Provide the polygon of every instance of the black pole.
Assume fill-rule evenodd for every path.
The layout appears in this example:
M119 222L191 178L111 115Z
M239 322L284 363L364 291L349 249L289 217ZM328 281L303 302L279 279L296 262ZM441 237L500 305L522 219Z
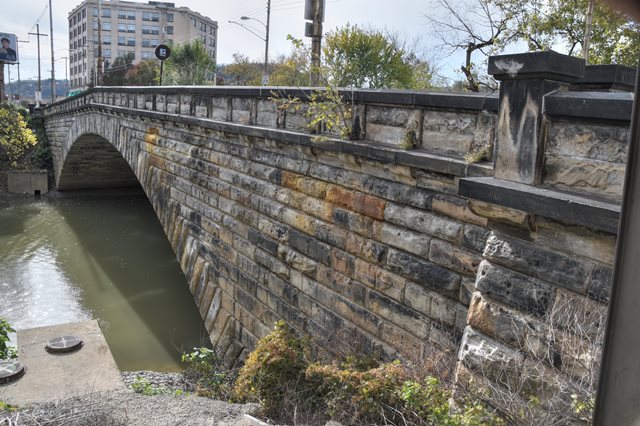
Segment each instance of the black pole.
M160 72L159 86L162 86L163 72L163 65L164 61L162 60L161 59Z
M640 385L640 363L637 358L640 351L640 332L637 327L640 322L640 287L637 280L640 275L640 199L640 146L640 61L636 76L636 83L626 169L623 200L617 238L615 269L609 307L609 312L602 358L602 362L594 414L594 426L638 425L640 421Z

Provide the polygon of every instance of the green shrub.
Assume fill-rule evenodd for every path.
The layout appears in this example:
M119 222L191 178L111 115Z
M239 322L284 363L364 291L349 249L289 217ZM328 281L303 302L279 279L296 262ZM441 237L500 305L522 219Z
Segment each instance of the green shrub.
M137 376L131 386L134 392L142 394L147 396L151 396L163 394L166 392L164 389L157 387L153 385L146 379L142 377Z
M213 398L224 399L231 399L232 393L233 381L235 377L234 372L229 370L224 367L214 352L210 349L203 347L194 349L192 353L182 355L182 362L187 365L183 373L187 382L195 385L197 395Z
M0 359L4 359L15 358L17 355L15 348L9 345L9 338L8 334L16 331L9 325L11 324L5 319L0 317Z
M306 340L296 337L283 321L276 322L274 331L259 341L254 351L250 354L240 372L234 388L234 394L239 401L254 402L260 403L264 409L267 416L283 416L283 405L291 398L295 396L307 408L314 404L313 398L305 379L305 371L309 363L309 345Z

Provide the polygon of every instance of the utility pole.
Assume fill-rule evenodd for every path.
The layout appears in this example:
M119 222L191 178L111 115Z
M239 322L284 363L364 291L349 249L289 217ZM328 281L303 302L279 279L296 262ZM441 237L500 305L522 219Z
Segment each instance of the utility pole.
M305 19L313 22L307 22L305 25L305 36L311 37L312 41L311 52L311 86L318 86L320 82L321 49L322 39L322 24L324 20L325 9L324 4L324 0L305 0L305 10L304 15Z
M50 29L50 34L51 56L51 97L52 103L55 102L56 96L55 68L54 51L53 29L52 10L52 2L53 1L49 0L49 7Z
M21 93L21 86L20 67L20 63L18 60L17 64L18 80L18 96L20 101L22 100ZM17 38L19 37L16 37L16 50L18 58L19 59L20 59L19 48L19 44L22 43L29 43L29 41L22 41Z
M95 86L101 86L103 79L102 54L102 42L101 33L102 29L101 24L101 5L102 1L98 0L98 32L97 63L97 68Z
M40 43L40 36L49 36L46 34L40 33L39 28L39 22L36 25L36 33L28 33L31 35L36 35L37 37L38 64L38 76L36 98L36 103L39 104L42 99L41 76L41 66Z
M589 52L590 42L592 27L592 23L594 4L595 0L590 0L588 5L585 34L583 46L583 56L586 63L588 65L589 57Z
M265 47L265 57L263 81L262 80L263 85L268 85L269 83L268 61L269 39L270 16L271 6L271 0L267 0L267 15L266 24Z

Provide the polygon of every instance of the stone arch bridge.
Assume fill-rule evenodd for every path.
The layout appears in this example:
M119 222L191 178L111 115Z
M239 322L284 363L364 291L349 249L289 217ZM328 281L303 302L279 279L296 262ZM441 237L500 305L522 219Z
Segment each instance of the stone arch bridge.
M627 87L624 80L603 80L580 60L546 52L533 57L522 55L492 58L489 71L502 81L500 96L364 90L344 92L346 103L353 107L354 140L340 141L330 134L310 135L304 114L309 89L199 87L139 87L97 88L45 108L47 134L54 153L55 180L59 190L142 185L181 264L217 354L232 362L271 330L274 321L284 318L292 327L329 345L332 338L356 343L361 350L414 360L452 356L458 382L471 383L472 376L493 383L498 390L510 380L547 393L532 371L571 381L588 374L598 356L598 345L579 344L600 331L609 295L632 101L629 93L607 91ZM588 317L588 334L551 342L547 336L571 333L566 306L581 306ZM273 96L301 98L300 111L282 109ZM505 61L522 61L516 75L504 68Z

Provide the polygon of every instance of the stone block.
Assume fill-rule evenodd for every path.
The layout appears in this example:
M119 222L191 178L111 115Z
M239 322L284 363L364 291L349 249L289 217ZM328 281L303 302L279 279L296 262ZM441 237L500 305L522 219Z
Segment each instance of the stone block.
M433 198L431 209L436 213L443 215L465 222L485 227L487 226L487 219L477 215L468 208L468 200L459 198L441 195L438 195Z
M429 260L446 268L468 276L475 276L478 265L481 260L481 255L469 252L455 245L445 241L434 238L430 241Z
M470 249L480 252L482 252L484 248L486 240L490 232L487 228L479 226L469 224L465 224L464 226L462 242L463 246Z
M493 231L487 240L483 255L488 260L519 272L580 293L585 292L588 283L588 279L595 267L594 263L588 260L551 250L545 247L497 233Z
M594 301L585 296L579 295L563 289L557 289L549 321L551 327L565 330L582 337L585 339L602 339L607 319L608 308L607 305Z
M317 262L303 255L283 244L280 244L278 248L278 257L284 261L288 265L306 275L314 277L317 266Z
M475 330L470 325L465 328L460 346L459 359L464 366L477 373L481 376L495 383L497 383L509 389L519 389L521 382L521 374L522 368L525 358L521 353Z
M355 268L355 257L343 251L336 248L332 248L330 254L330 267L336 271L350 277L353 277Z
M588 288L587 293L589 297L597 301L606 303L608 302L613 284L613 267L602 265L598 265L595 269L591 277Z
M492 264L485 260L480 263L476 280L475 286L477 290L509 306L515 307L525 312L540 316L546 315L553 298L552 289L550 285L535 279Z
M422 338L427 338L429 331L430 324L426 318L420 315L414 310L389 298L374 292L369 292L367 300L367 308L375 314L389 321L408 332L413 334L417 337Z
M467 322L474 329L482 332L516 349L521 349L525 347L525 337L529 329L528 321L533 319L526 319L522 312L496 302L486 297L481 292L474 292L468 311Z
M345 209L335 208L333 212L333 222L349 230L364 236L371 237L373 233L373 226L374 220L371 218Z
M364 259L372 263L380 264L384 263L384 259L387 252L387 247L373 240L361 237L353 233L349 233L347 236L346 247L347 252Z
M495 221L521 226L528 226L531 217L526 212L476 200L470 200L467 205L471 211L480 216Z
M550 186L568 191L603 197L619 202L622 198L625 172L625 163L615 163L606 161L581 159L573 157L564 157L547 154L545 158L544 184Z
M398 225L420 232L453 241L457 241L460 237L463 229L462 224L455 221L446 219L429 212L424 211L389 203L385 209L385 220Z
M385 244L395 247L424 258L428 258L429 252L429 246L431 239L428 235L418 233L383 222L375 222L374 227L374 237L379 241Z
M459 275L446 269L429 262L403 252L391 249L388 254L387 261L387 268L392 272L396 273L426 286L455 296L459 290L461 279Z

